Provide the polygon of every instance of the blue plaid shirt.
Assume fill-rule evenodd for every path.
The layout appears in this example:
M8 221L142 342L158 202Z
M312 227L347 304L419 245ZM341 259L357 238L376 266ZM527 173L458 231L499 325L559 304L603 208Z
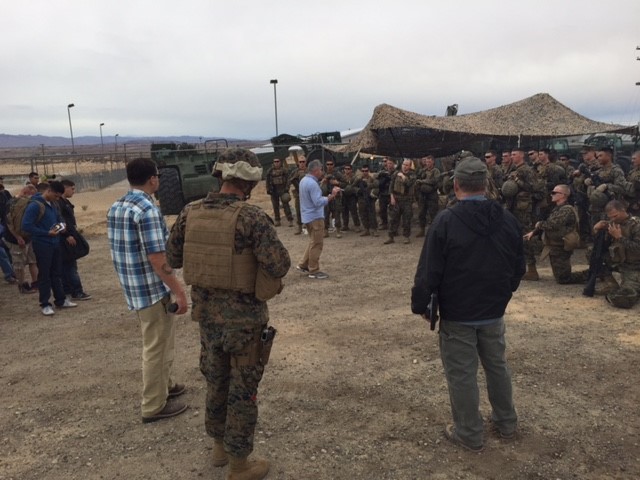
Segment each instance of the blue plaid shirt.
M168 231L163 217L151 196L140 190L133 189L113 204L107 215L107 232L110 245L112 259L121 284L130 310L140 310L156 303L168 294L169 290L152 268L147 255L165 251Z

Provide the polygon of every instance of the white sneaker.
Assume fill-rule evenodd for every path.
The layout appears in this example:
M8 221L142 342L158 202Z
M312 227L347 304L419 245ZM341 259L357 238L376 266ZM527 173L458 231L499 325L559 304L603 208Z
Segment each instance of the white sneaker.
M50 316L55 314L55 312L53 308L49 305L48 305L43 308L42 309L42 314L46 316Z
M70 308L77 307L77 304L70 301L69 298L65 298L65 300L64 304L59 307L64 308Z

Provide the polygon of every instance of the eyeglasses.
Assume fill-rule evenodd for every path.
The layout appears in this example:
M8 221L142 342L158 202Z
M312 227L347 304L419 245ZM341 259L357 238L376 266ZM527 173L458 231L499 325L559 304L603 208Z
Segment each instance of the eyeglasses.
M553 191L552 190L551 195L560 194L565 195L565 193L563 192Z
M485 155L484 158L487 159L491 158L494 156L492 155Z

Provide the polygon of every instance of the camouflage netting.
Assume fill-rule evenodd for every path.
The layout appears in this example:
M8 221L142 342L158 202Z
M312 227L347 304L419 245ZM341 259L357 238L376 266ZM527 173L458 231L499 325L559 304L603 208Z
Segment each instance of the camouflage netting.
M495 141L501 144L514 146L518 144L525 146L549 138L609 132L632 133L637 127L632 127L593 121L573 111L544 92L514 103L475 113L457 116L426 116L404 110L385 104L376 107L372 117L360 135L349 144L331 150L346 152L363 152L381 155L409 157L420 157L430 153L439 156L450 155L480 142Z

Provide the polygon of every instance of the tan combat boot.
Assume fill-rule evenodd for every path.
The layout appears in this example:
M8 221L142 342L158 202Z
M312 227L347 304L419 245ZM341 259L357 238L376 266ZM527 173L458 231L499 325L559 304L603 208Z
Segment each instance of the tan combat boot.
M374 237L378 237L379 236L377 230L376 231L375 229L371 231L371 235Z
M336 228L336 238L342 238L342 236L340 228Z
M360 234L361 237L370 236L370 231L369 229L365 229L363 233Z
M213 463L214 467L222 467L228 464L229 461L228 456L223 446L223 441L220 439L214 439L213 454Z
M256 457L249 460L245 457L235 457L231 455L229 457L229 470L226 477L226 480L261 480L267 475L270 465L266 459Z
M295 232L294 230L294 235L298 235L302 234L302 229L301 225L297 225L296 228Z
M425 230L424 228L420 228L420 231L416 234L415 238L421 238L425 236Z
M525 274L523 275L522 280L529 281L538 281L539 279L539 275L537 271L536 266L535 264L530 264L528 265L527 266L527 270Z
M279 220L275 220L274 224L277 228L277 226L281 226L281 221Z
M389 236L387 240L384 242L383 242L386 246L386 244L390 244L394 243L394 238L393 236Z

